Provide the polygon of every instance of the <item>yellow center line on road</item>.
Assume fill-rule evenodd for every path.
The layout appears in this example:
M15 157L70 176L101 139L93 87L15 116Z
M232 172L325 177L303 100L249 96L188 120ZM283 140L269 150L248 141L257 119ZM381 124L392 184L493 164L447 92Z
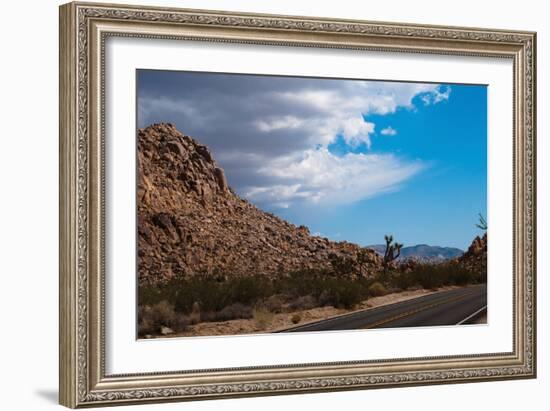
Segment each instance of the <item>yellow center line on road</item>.
M417 309L405 312L386 319L375 322L366 326L362 327L362 329L367 329L372 328L403 318L407 317L412 315L429 309L440 305L461 300L471 295L473 293L469 293L460 296L454 297L449 298L437 301L438 302L428 304Z

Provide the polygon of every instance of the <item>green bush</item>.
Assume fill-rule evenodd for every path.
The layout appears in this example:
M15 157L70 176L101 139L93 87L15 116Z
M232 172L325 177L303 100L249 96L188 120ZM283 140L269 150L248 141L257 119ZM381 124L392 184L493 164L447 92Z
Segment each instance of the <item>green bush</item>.
M324 306L331 305L340 308L350 308L363 300L368 298L368 287L373 281L362 278L356 279L335 275L334 273L326 270L302 270L291 274L287 278L281 279L276 281L275 288L278 292L292 296L295 298L302 296L312 296L317 302L316 306Z
M375 282L369 286L368 290L371 296L382 296L387 294L387 290L385 286L379 282Z
M402 290L406 290L407 289L419 285L414 275L409 272L404 273L397 273L392 276L392 280L391 285Z
M426 289L435 289L443 286L452 285L463 285L484 282L486 277L476 274L457 264L452 262L444 262L437 264L418 264L414 266L410 272L394 274L389 282L390 285L398 288L405 289L415 286L420 286Z
M235 303L250 305L272 294L270 282L261 276L237 278L221 282L214 278L197 276L192 278L180 278L172 280L161 286L156 287L144 286L139 287L138 301L140 305L151 305L163 300L167 301L174 305L176 312L190 313L194 303L198 303L203 311L220 311L225 307Z
M362 288L358 286L360 284L355 284L351 281L340 281L338 282L332 285L332 286L336 294L336 300L334 306L338 308L345 308L347 309L352 308L366 297Z
M229 297L232 302L237 302L245 304L251 304L263 298L265 298L272 294L271 289L271 284L261 276L253 276L247 277L239 278L231 282L229 291L230 297Z

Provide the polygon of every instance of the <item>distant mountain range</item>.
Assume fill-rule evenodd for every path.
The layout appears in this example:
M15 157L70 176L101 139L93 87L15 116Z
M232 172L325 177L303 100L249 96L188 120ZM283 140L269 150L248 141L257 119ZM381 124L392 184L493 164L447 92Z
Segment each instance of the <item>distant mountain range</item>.
M455 258L464 254L463 250L457 248L449 247L432 246L423 244L411 246L402 248L400 257L397 259L401 261L413 258L422 261L431 262L442 261ZM374 250L379 254L383 255L385 251L385 245L381 244L366 246Z

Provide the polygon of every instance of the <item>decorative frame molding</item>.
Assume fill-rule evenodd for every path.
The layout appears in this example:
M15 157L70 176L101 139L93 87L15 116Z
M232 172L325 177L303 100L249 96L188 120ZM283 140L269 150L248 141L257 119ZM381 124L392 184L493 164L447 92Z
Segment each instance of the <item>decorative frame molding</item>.
M535 288L536 256L536 108L536 33L528 32L322 19L314 18L83 3L70 3L60 7L60 403L68 407L97 406L130 403L324 391L521 378L534 378L536 374L536 292ZM470 55L508 58L514 61L514 243L514 352L479 355L261 367L133 375L105 375L104 358L104 192L104 44L108 36L121 36L314 47L343 48L430 54Z

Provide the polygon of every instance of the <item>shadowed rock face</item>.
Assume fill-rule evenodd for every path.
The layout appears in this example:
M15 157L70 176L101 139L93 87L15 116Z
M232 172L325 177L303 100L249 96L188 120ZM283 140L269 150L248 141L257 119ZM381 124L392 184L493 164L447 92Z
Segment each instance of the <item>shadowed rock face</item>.
M325 238L312 236L306 227L297 227L269 213L264 212L235 194L229 186L224 172L216 163L209 149L192 138L181 133L172 125L161 123L138 130L138 180L137 195L138 217L138 267L140 284L157 284L178 276L191 276L205 273L220 276L244 276L253 274L278 275L302 268L330 268L329 255L334 254L354 259L361 247L347 242L332 242ZM363 267L366 273L376 273L382 268L381 258L373 250L365 249L367 257Z

